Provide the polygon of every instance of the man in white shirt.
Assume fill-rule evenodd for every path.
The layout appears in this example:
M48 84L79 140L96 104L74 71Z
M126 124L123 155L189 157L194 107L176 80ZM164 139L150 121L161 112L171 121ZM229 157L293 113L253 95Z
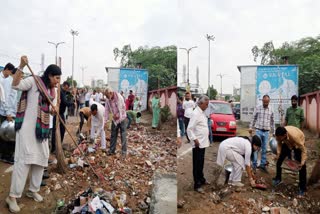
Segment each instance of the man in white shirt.
M14 69L14 66L10 63L8 63L4 68L4 69L0 74L0 83L3 87L5 96L5 102L0 102L0 122L4 121L5 120L9 121L13 121L16 114L17 102L17 91L11 87L12 82L13 78L11 76Z
M95 90L93 90L93 93L91 95L90 99L91 99L96 102L97 102L97 91Z
M97 89L96 92L95 101L98 103L103 104L101 103L103 99L103 95L100 91L100 89Z
M3 92L2 90L3 94L0 104L0 125L1 125L3 121L7 120L8 121L14 121L15 115L16 117L17 99L17 91L11 87L11 86L13 79L11 75L12 75L15 69L13 65L9 62L4 68L4 69L0 74L0 85L2 86ZM15 143L9 142L4 141L0 139L1 140L0 144L0 159L7 161L11 163L13 162L13 155L15 148Z
M87 91L85 95L85 107L89 107L90 106L89 102L90 104L91 93L88 88Z
M204 112L207 108L209 103L209 98L204 95L199 98L198 105L193 112L191 116L187 131L189 138L192 143L193 163L194 190L200 193L205 193L201 187L202 185L209 184L204 177L203 171L205 152L205 148L209 146L209 141L208 136L209 134L207 117Z
M91 106L90 106L92 118L91 116L91 139L93 140L100 135L101 139L101 148L102 150L106 150L106 143L104 127L105 122L105 118L104 113L105 115L105 109L101 104L96 102L92 102Z
M185 110L184 117L185 130L187 130L190 119L193 111L195 107L195 103L194 102L191 98L191 94L190 92L186 92L185 95L185 100L183 102L183 109ZM186 136L189 143L190 141L190 140L187 132L186 131Z

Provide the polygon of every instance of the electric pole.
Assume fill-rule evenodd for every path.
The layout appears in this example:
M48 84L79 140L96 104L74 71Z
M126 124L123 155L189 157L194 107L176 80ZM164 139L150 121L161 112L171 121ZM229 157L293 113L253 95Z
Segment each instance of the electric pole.
M221 74L216 75L220 77L221 81L220 83L221 83L220 97L221 99L222 97L222 80L223 76L227 76L224 74L223 74L219 73Z
M208 62L208 96L210 100L210 42L213 41L214 41L215 37L212 35L207 34L206 37L207 41L208 39L209 47Z

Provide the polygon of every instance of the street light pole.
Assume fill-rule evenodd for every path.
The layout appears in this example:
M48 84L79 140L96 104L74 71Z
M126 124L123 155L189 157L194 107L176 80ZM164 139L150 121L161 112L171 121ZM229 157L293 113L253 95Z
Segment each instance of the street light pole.
M210 100L210 41L214 41L215 37L212 35L207 34L206 37L207 41L208 39L209 44L209 48L208 61L208 96Z
M186 51L187 53L187 78L188 76L187 81L188 87L190 85L189 82L189 54L192 49L197 48L197 46L195 46L188 49L186 48L179 48Z
M222 77L226 75L224 74L223 74L219 73L221 74L216 75L220 77L221 81L221 87L220 94L220 98L222 98Z
M80 67L82 71L82 83L84 87L84 70L88 67L84 66L81 66L83 67Z
M53 44L55 46L56 50L55 60L55 64L58 65L57 52L58 47L60 44L64 44L66 42L60 42L56 43L48 41L49 44Z
M71 29L71 32L70 30L72 37L73 35L73 45L72 60L72 86L74 89L74 37L79 35L79 32Z

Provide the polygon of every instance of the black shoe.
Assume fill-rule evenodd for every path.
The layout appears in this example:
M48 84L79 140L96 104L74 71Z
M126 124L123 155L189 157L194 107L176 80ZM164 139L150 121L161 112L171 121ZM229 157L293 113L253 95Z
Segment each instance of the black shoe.
M12 156L13 157L8 157L4 156L0 158L0 160L1 160L6 163L13 164L14 164L14 157Z
M207 181L205 181L200 184L202 185L211 185L211 183Z
M115 155L117 153L108 151L107 154L107 156Z
M272 181L272 185L275 187L281 184L282 182L282 181L275 178L273 178Z
M46 186L46 184L47 186L46 181L42 180L41 185L42 186Z
M44 180L49 178L50 177L48 172L49 171L45 170L42 178Z

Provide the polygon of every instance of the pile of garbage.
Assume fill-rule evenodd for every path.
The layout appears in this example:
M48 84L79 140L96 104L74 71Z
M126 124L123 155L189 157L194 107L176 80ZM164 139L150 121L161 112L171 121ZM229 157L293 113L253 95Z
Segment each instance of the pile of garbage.
M64 200L57 200L57 207L55 212L60 214L75 213L87 213L106 214L119 213L128 214L132 214L132 209L125 207L126 201L126 194L122 192L119 196L113 192L107 192L100 188L96 188L94 191L89 187L86 191L80 192L75 196L77 197L68 203L70 204L65 204ZM116 210L110 203L115 200L119 208Z
M147 213L150 205L151 192L153 185L152 178L156 169L165 172L176 172L177 168L176 159L176 145L175 141L159 132L149 133L144 126L127 131L127 155L126 159L121 159L121 142L118 136L117 149L116 155L109 156L99 148L101 143L97 140L93 143L82 136L79 140L79 147L71 150L65 153L66 159L69 169L68 174L62 175L55 173L50 173L46 194L56 191L63 191L65 195L65 199L61 199L57 205L58 213L97 213ZM107 146L111 137L107 135ZM69 200L67 204L60 202ZM79 148L83 151L85 155L80 152Z

